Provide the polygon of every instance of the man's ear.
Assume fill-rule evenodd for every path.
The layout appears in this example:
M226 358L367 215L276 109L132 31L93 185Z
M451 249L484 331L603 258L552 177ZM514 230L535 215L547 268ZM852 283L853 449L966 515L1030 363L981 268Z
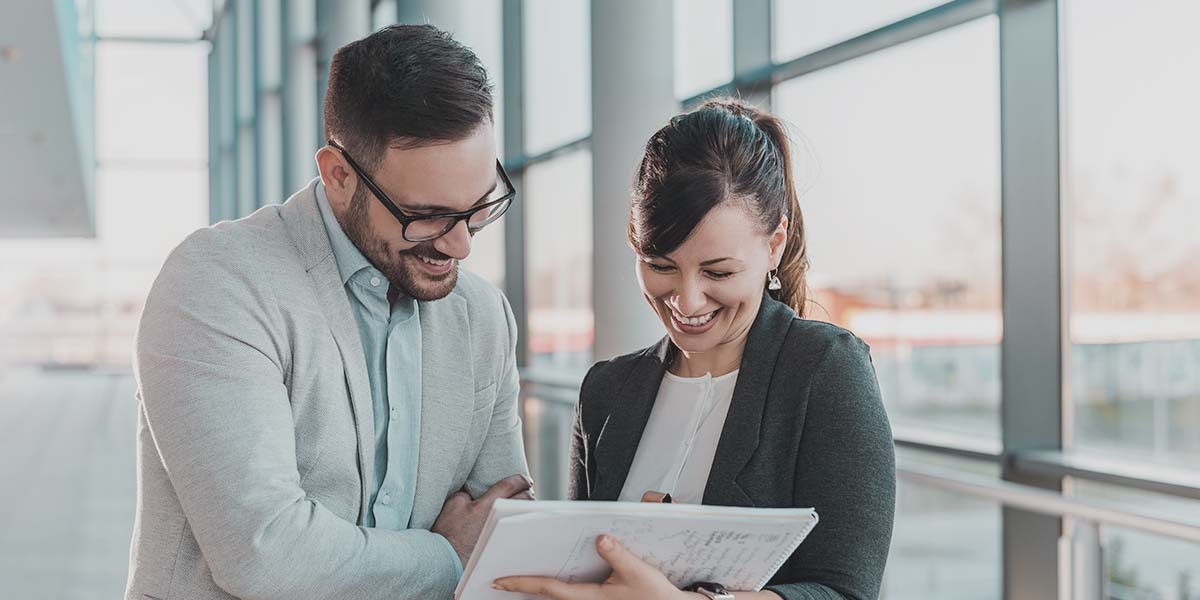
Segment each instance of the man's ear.
M356 182L355 174L346 161L340 151L330 146L326 145L316 152L315 159L322 182L325 187L330 203L339 207L351 197Z

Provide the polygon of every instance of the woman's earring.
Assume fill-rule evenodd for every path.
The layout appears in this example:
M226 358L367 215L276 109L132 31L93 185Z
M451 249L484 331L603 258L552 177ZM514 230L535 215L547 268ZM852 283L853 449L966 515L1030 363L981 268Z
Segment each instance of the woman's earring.
M768 282L767 289L771 291L777 291L783 288L780 280L777 274L777 268L768 273Z

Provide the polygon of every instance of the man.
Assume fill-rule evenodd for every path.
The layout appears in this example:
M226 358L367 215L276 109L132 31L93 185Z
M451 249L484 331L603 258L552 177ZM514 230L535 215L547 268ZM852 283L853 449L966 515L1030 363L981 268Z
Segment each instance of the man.
M148 298L137 338L136 367L140 398L138 503L126 597L133 598L450 598L495 498L532 496L517 413L516 331L510 308L498 290L457 266L469 253L472 235L501 216L516 194L496 159L491 88L474 53L431 26L393 26L339 49L332 60L324 111L328 144L315 155L321 176L286 201L242 219L197 231L170 254Z

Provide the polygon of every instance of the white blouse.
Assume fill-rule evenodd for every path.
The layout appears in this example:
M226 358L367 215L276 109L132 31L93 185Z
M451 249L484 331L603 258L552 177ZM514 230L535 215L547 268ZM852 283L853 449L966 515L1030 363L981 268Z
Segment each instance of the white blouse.
M700 377L685 378L666 372L618 501L638 502L646 491L670 493L675 503L701 504L717 447L731 402L739 371L713 378L710 373Z

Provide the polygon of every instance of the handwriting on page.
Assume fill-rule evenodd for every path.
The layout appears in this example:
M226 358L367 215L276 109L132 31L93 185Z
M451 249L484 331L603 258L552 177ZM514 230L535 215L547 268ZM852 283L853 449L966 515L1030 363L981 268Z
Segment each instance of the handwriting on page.
M669 519L658 521L615 519L602 528L592 524L578 531L579 535L558 574L558 578L567 581L594 581L596 576L594 543L597 536L606 532L621 541L630 551L661 571L676 585L685 585L695 581L709 580L719 573L725 584L733 589L748 589L758 583L769 560L780 552L789 541L788 536L775 530L768 524L741 524L736 528L709 527L694 521Z
M810 509L756 509L750 508L628 504L605 502L539 502L498 500L472 559L467 565L455 597L459 600L536 600L532 597L501 592L490 588L496 578L515 575L549 576L571 583L598 583L610 576L612 570L596 551L596 539L603 534L612 535L633 553L664 573L673 584L681 586L697 581L718 581L732 589L758 591L817 523L817 514Z

